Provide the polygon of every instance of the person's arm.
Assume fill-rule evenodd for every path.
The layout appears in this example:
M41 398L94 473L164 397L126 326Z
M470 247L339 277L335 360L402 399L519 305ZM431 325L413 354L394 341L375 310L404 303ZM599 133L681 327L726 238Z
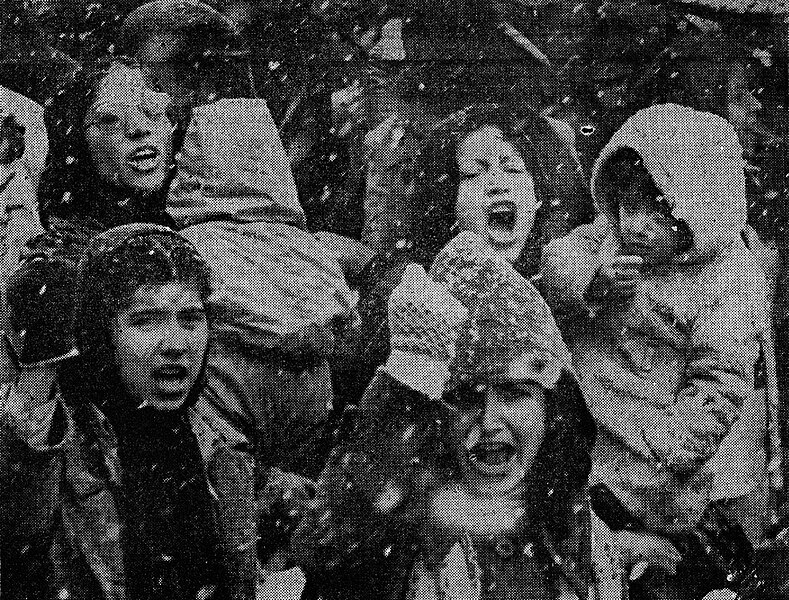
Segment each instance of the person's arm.
M686 371L687 384L677 394L675 402L652 417L644 426L644 439L657 458L670 469L677 472L691 472L716 453L721 442L740 415L744 402L754 391L754 366L758 353L758 335L766 325L767 318L765 312L766 283L761 273L755 272L746 277L736 277L715 303L705 308L693 324Z
M598 217L593 223L580 226L564 237L551 241L543 250L539 281L539 287L549 305L556 315L561 318L569 318L580 315L589 315L595 307L597 302L602 299L595 289L590 290L602 265L601 248L610 228L604 217Z
M55 364L47 364L39 366L21 369L16 383L9 387L5 400L4 411L8 423L19 438L32 449L43 450L59 444L63 439L52 440L51 432L59 397L56 382L57 372Z
M316 499L292 538L292 550L297 562L313 582L327 572L339 573L361 563L369 566L385 555L386 546L413 522L421 504L412 500L419 495L420 486L428 485L434 458L443 455L440 429L443 416L447 409L440 401L449 372L448 366L460 326L469 312L444 287L429 279L421 267L409 264L400 283L389 298L388 311L392 352L368 387L360 405L346 409L340 440L319 480Z

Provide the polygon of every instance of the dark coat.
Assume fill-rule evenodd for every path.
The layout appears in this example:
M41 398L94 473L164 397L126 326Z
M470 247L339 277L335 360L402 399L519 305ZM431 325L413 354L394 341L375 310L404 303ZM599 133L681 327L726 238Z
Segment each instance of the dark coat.
M424 555L428 514L425 499L453 470L453 452L446 444L446 426L452 417L446 407L403 385L384 372L379 372L369 387L359 408L348 409L340 433L341 442L331 457L319 483L317 499L293 536L292 546L296 559L308 577L306 596L319 594L324 598L366 598L405 599L413 588L412 577ZM566 520L569 532L562 536L538 523L521 525L518 533L504 534L488 539L471 541L483 592L481 598L530 600L559 598L575 587L586 597L589 563L589 512L585 501L567 503L572 509ZM576 482L577 491L584 487Z

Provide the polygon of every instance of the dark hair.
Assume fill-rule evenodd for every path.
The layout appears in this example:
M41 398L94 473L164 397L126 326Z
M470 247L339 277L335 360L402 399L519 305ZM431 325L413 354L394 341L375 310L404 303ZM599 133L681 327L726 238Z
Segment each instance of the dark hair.
M602 167L599 175L600 185L601 202L611 208L611 217L618 222L618 205L613 200L616 190L620 190L638 181L648 181L649 188L649 194L658 204L661 213L676 220L680 238L679 253L687 252L693 245L693 236L692 231L686 222L673 216L671 206L665 199L662 192L657 186L644 164L641 156L633 148L618 148L608 159Z
M165 228L152 225L132 225L115 228L95 238L87 250L79 267L74 323L76 343L80 353L77 386L85 397L100 406L116 397L120 388L111 333L113 320L121 309L127 306L140 286L159 285L175 282L193 286L205 303L211 292L210 269L191 243L176 233Z
M578 500L585 487L591 466L590 452L596 436L596 426L584 400L575 376L565 370L553 390L546 390L544 436L527 477L527 483L523 498L523 506L527 509L530 524L544 526L555 540L563 540L569 533L569 520L572 513L572 503ZM449 394L463 394L478 383L471 380ZM455 459L455 453L451 450L450 465ZM452 466L459 472L458 466Z
M406 183L414 182L414 191L408 195L404 222L400 229L402 238L395 248L375 262L387 263L405 253L407 260L418 262L427 268L443 246L459 232L456 222L455 208L459 179L457 160L457 147L468 135L485 126L498 127L522 157L534 181L536 198L541 205L536 214L534 225L515 267L521 272L530 276L539 266L542 247L550 240L567 233L573 227L592 218L592 205L580 166L570 144L557 133L546 119L531 111L490 103L471 105L454 113L432 129L425 138L417 139L403 174ZM411 132L416 138L419 132Z
M92 216L108 227L127 222L159 222L158 213L164 212L168 180L159 192L142 196L137 191L111 189L109 185L98 185L100 181L85 138L84 121L86 113L95 100L99 85L114 65L122 65L132 69L140 69L138 62L126 57L111 57L78 68L45 107L44 116L49 138L50 149L46 165L39 184L39 215L44 227L48 227L50 217Z
M568 529L573 510L572 504L578 500L586 485L591 466L591 450L596 437L596 425L587 407L575 376L566 371L561 376L554 389L546 391L546 420L544 438L532 465L523 504L529 507L533 519L546 527L555 540L564 539L569 533Z
M536 148L530 137L531 133L541 131L535 114L515 112L497 104L483 104L472 106L454 113L438 125L426 139L422 149L418 151L413 173L415 189L411 205L413 227L410 239L406 239L406 246L411 244L415 259L427 268L444 245L458 233L455 209L458 188L460 180L457 162L457 148L469 134L486 126L496 127L502 131L506 140L512 144L523 159L527 169L534 180L537 199L542 203L535 220L535 229L539 229L541 218L550 206L550 192ZM530 239L539 238L540 231L532 231Z

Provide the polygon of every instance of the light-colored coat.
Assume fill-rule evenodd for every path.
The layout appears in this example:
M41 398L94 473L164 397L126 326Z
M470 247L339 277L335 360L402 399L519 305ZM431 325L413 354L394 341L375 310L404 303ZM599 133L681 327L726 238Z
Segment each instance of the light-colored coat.
M733 128L721 118L672 104L635 114L604 148L593 171L592 191L602 216L549 245L543 254L542 286L549 304L564 322L576 370L600 432L593 456L592 482L605 482L628 508L657 531L675 525L694 525L711 501L746 496L764 479L766 410L763 397L754 391L755 366L760 350L760 339L768 326L765 276L753 254L746 247L740 234L745 227L746 211L742 153ZM672 207L672 215L688 224L693 235L692 248L673 262L645 270L636 293L630 300L607 299L596 305L588 304L583 295L604 259L620 252L612 205L605 199L603 166L618 148L632 148L642 157L645 167Z

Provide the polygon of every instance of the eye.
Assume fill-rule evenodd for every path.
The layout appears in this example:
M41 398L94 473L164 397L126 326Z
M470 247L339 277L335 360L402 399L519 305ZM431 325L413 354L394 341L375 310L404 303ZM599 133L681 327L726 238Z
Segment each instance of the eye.
M99 112L96 117L95 121L101 128L108 129L112 129L118 126L120 122L120 117L116 114L108 112Z
M476 178L480 176L481 175L481 171L473 172L464 171L460 171L460 179L463 180L471 180Z
M514 403L520 400L529 399L532 395L532 390L527 386L507 385L497 387L497 393L500 401L506 404Z
M482 385L467 384L461 386L444 396L444 402L460 411L464 411L481 410L485 402L486 387Z
M157 314L153 312L145 311L143 312L133 313L129 318L129 325L132 327L143 330L149 330L155 327L159 319Z
M501 162L501 166L504 171L508 173L517 174L525 172L525 165L520 161L512 158L504 157Z
M204 310L196 308L184 311L180 314L179 319L184 327L192 331L202 324L206 322L206 314Z

